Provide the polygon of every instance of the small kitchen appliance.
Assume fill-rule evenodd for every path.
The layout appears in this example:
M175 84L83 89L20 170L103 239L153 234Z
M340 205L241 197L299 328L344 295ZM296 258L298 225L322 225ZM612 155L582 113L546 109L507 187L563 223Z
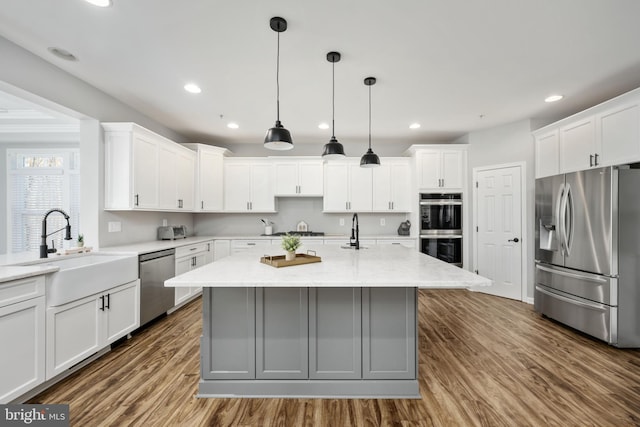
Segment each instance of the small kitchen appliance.
M180 225L178 226L162 226L158 227L158 240L171 240L182 239L187 237L187 230L185 225Z

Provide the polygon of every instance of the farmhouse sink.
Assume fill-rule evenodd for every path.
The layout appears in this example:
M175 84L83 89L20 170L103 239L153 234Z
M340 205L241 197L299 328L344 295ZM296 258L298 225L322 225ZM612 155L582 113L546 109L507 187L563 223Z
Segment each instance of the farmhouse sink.
M138 257L134 255L122 255L94 253L76 257L62 258L46 261L45 265L59 266L59 271L45 276L47 306L57 306L95 294L125 283L138 279Z

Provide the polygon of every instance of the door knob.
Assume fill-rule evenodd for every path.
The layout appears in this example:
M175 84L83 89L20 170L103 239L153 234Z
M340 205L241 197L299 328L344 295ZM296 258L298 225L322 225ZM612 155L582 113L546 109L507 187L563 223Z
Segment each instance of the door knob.
M515 237L517 238L507 240L510 242L515 242L515 243L519 242L519 238Z

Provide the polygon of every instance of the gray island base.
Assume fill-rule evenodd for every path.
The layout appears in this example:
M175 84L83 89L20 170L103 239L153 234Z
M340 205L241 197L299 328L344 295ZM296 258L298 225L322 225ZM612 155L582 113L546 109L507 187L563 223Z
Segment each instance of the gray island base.
M417 288L422 287L461 288L490 285L489 280L411 249L392 245L373 246L357 251L327 245L312 247L323 262L283 268L275 268L258 262L265 249L235 254L166 281L165 287L203 287L203 333L201 339L201 376L198 397L300 397L333 398L419 398L418 367Z
M203 334L201 344L201 378L199 389L199 397L331 397L368 398L384 396L390 398L420 398L417 376L417 288L343 288L296 288L205 288L203 296Z

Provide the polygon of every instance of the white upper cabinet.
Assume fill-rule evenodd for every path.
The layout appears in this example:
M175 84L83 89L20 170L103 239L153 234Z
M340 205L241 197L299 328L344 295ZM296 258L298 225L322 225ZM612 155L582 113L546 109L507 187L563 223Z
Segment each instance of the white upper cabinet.
M226 159L224 165L224 212L275 212L275 202L273 184L273 164L263 159Z
M539 135L535 137L535 147L536 177L542 177L555 175L559 173L560 169L560 149L559 130L555 129L549 132Z
M566 125L560 128L560 142L561 152L560 156L561 162L561 171L565 172L569 172L587 169L598 165L599 155L599 148L596 142L595 121L595 117L588 117L586 118Z
M359 164L359 159L344 160L328 162L324 165L324 187L323 212L372 212L372 168L361 168Z
M105 146L105 210L139 210L188 211L193 209L194 189L195 154L190 150L133 123L103 123Z
M640 160L640 95L636 98L596 115L596 137L600 140L601 148L601 156L600 163L603 165L616 165Z
M464 182L466 159L466 146L460 146L442 148L442 146L414 146L410 149L416 153L416 160L418 187L419 190L449 190L451 189L460 190L464 187Z
M196 162L195 201L194 211L199 212L219 212L223 211L224 205L223 191L224 169L224 157L228 152L228 150L221 148L203 144L182 144L197 153Z
M536 152L536 178L557 174L640 161L640 88L613 99L533 132ZM557 161L558 167L554 167Z
M380 167L372 168L373 192L372 209L376 212L411 212L411 194L410 163L409 159L404 158L400 159L392 159L386 158L381 161Z
M275 196L323 196L323 164L321 159L315 160L278 159L274 161L275 177Z
M173 143L159 142L159 167L161 172L159 175L159 209L166 211L190 211L194 210L195 172L196 153L184 147Z

